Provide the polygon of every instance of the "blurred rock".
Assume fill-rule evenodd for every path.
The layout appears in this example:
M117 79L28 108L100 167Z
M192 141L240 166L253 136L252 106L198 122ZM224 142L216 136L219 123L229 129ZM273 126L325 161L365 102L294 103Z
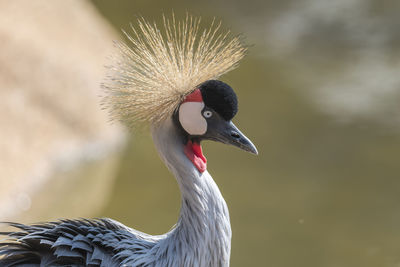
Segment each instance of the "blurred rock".
M0 171L0 220L8 219L28 210L34 211L47 206L48 212L43 212L43 216L91 215L96 209L90 205L94 203L100 204L108 189L96 183L109 184L112 178L116 161L112 164L107 160L109 156L116 152L124 138L120 128L109 123L106 112L101 109L99 103L100 87L107 56L112 52L112 40L117 38L111 28L98 14L89 2L80 0L63 1L27 0L0 1ZM82 178L75 173L86 164L91 161L91 172L85 172L88 194L70 198L79 200L79 212L66 213L58 207L53 208L59 212L50 213L49 203L55 203L62 196L71 196L71 193L61 192L67 188L69 176L75 177L75 182ZM56 186L50 177L63 177L63 186ZM91 195L97 196L96 201L80 201ZM53 196L46 201L35 199L44 195ZM100 176L102 181L87 183ZM44 190L49 183L54 186L49 190Z

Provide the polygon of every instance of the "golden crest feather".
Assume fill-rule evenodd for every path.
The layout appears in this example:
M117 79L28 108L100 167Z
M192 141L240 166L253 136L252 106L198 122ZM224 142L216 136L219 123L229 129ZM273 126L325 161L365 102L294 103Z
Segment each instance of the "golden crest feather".
M147 122L154 124L163 120L172 115L174 111L187 95L203 82L214 79L235 68L246 53L246 48L239 36L232 36L230 32L221 30L221 23L215 23L215 19L208 28L200 28L202 19L187 15L185 20L178 21L173 14L170 20L163 15L163 33L155 23L151 24L142 18L138 19L137 27L131 25L132 35L124 32L129 41L129 45L122 42L115 42L119 53L113 57L113 63L110 67L110 72L103 86L106 92L102 103L109 109L112 119L120 120L132 126L139 122Z

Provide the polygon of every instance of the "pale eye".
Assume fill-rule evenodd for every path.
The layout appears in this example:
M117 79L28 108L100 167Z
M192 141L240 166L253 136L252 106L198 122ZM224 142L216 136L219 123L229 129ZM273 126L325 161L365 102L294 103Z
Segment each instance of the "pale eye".
M203 116L206 118L210 118L212 116L212 112L208 110L207 110L203 112Z

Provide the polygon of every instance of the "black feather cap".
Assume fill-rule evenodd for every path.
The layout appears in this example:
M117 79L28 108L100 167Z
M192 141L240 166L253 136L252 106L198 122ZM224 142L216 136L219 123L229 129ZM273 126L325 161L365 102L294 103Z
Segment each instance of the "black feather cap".
M238 111L238 102L237 97L233 89L227 84L221 81L217 80L208 80L199 86L205 105L211 108L216 111L219 115L227 121L229 121L235 116Z

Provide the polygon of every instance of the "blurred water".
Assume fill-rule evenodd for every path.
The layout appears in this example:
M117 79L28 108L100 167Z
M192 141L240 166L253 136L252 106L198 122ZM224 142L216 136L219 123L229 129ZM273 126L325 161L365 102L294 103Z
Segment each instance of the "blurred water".
M264 266L285 267L294 266L337 267L400 266L400 177L399 173L400 139L398 128L399 114L399 46L398 21L399 3L395 1L277 1L189 1L93 1L98 8L116 28L126 28L139 15L159 21L160 13L173 10L180 16L187 10L208 20L214 16L223 19L224 25L232 28L233 32L244 32L251 47L249 56L244 60L238 69L222 78L236 89L240 103L240 110L234 122L257 144L260 155L256 157L221 144L205 143L204 150L209 162L208 168L219 186L230 208L233 231L232 266ZM179 192L174 179L158 158L149 135L136 135L126 148L111 199L107 206L99 215L111 217L137 229L154 234L166 232L176 222L180 203Z
M308 88L298 87L302 92L309 90L308 97L320 110L344 122L363 119L373 120L377 123L398 129L400 110L397 104L400 94L400 76L396 74L400 64L399 55L400 34L398 30L400 23L398 16L400 5L398 1L349 0L304 0L302 1L285 1L286 6L273 14L270 9L267 16L261 13L254 15L247 15L241 19L241 28L258 36L258 41L265 43L270 50L270 53L284 61L289 61L293 67L292 71L305 82L308 83ZM235 17L241 17L239 9L234 11Z

